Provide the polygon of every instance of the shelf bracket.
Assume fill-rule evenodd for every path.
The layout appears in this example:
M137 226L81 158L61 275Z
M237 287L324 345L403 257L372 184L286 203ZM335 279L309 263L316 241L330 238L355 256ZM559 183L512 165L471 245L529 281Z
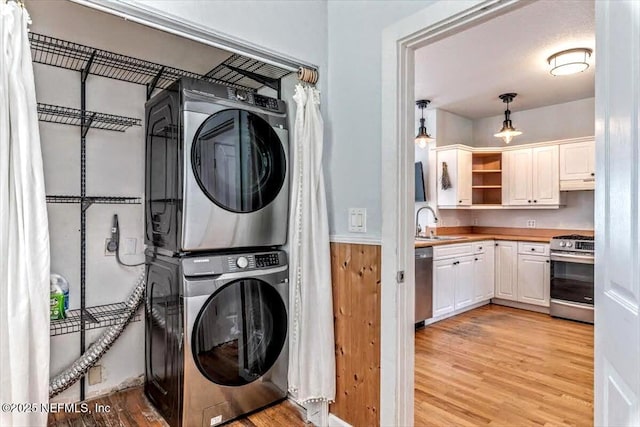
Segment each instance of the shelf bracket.
M222 64L226 67L235 72L253 80L265 85L274 90L280 93L280 80L265 76L225 64Z
M158 73L154 77L151 82L147 84L147 100L149 100L159 81L166 67L162 66Z
M83 311L85 318L85 322L92 323L99 323L95 316L92 315L87 309L83 309Z
M98 51L94 50L88 60L85 66L81 71L81 81L84 85L88 76L89 75L92 64L94 61L97 52Z
M81 203L81 208L83 212L86 212L89 207L94 203L92 199L84 197Z
M83 112L83 121L81 125L81 134L82 138L85 138L87 133L90 128L93 121L96 115L95 111L89 115L86 115L86 112Z

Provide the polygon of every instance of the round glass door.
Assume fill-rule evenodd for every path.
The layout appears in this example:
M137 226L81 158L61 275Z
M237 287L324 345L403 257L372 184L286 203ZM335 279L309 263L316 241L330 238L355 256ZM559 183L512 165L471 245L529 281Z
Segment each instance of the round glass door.
M244 279L227 284L209 298L198 315L192 332L192 349L195 362L202 374L215 383L227 386L240 386L250 383L265 374L275 363L285 344L287 331L287 318L285 305L277 291L266 283L256 279Z
M192 151L192 166L198 184L207 197L219 206L229 211L240 213L247 213L257 211L272 202L277 196L284 183L286 168L285 154L280 139L270 124L257 115L247 111L235 109L227 109L212 115L202 124L195 136Z

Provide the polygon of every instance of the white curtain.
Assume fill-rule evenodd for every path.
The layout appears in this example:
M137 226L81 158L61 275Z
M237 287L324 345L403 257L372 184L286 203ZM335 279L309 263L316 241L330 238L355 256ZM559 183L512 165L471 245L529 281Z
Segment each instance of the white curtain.
M324 402L333 401L335 397L335 352L328 221L322 165L323 137L323 122L320 110L320 94L317 89L306 86L298 85L293 98L297 106L294 135L292 170L292 189L289 238L290 250L290 335L289 390L299 402Z
M27 32L29 17L27 11L13 2L0 1L0 303L0 404L48 403L49 371L49 270L50 262L48 225L33 70ZM8 412L4 406L0 416L0 426L46 426L47 413L39 411L31 412L17 408Z

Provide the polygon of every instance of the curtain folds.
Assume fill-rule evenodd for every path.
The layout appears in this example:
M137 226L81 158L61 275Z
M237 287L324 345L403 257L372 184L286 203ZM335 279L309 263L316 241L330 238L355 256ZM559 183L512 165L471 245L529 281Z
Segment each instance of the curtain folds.
M290 333L289 390L300 403L316 401L333 401L335 397L335 351L328 220L322 165L323 137L323 122L320 110L320 92L315 88L298 85L293 98L297 106L294 132L292 171L292 192L289 227L290 261Z
M4 404L39 404L48 402L49 374L49 280L50 270L49 237L42 161L33 71L27 29L29 18L27 11L13 2L6 3L2 0L0 4L0 402ZM11 411L0 413L0 426L46 426L47 412Z

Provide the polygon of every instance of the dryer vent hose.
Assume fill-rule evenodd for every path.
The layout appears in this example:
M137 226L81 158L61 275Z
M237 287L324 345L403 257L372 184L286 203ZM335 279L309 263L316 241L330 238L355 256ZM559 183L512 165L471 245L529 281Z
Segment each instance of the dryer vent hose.
M144 298L145 282L145 274L144 270L139 277L136 285L125 303L126 307L118 323L106 329L84 354L74 361L71 366L50 380L49 396L52 397L67 389L87 373L90 368L103 356L121 334L125 328L131 321Z

